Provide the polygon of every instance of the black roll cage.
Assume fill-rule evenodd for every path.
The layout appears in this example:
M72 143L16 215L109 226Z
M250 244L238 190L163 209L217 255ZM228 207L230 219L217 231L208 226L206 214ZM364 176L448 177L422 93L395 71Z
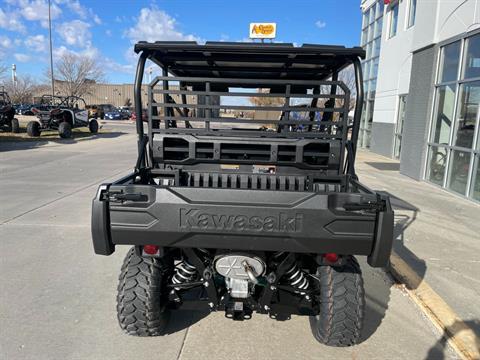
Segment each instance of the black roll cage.
M209 85L214 77L233 84L244 84L248 81L246 73L258 81L262 79L267 80L270 84L275 82L277 77L281 75L288 83L293 83L298 80L320 82L327 78L331 78L334 86L343 86L337 80L339 72L349 65L353 65L355 77L356 97L353 123L347 127L351 132L350 138L344 142L347 153L344 172L356 179L355 168L355 161L362 109L364 100L363 79L360 59L366 58L364 50L358 47L352 48L346 48L342 46L304 45L300 47L295 47L291 44L275 44L208 42L204 45L199 45L194 42L158 42L152 43L140 42L135 45L135 52L140 54L137 65L135 81L134 96L136 119L136 129L138 137L138 156L136 169L140 170L146 168L147 160L146 146L151 140L152 121L153 113L149 102L149 134L145 135L142 117L142 82L147 59L152 61L162 69L163 76L155 78L152 83L163 82L164 88L168 88L169 73L174 76L171 80L179 80L182 87L182 81L198 82L207 81ZM257 56L259 62L279 61L279 56L286 65L274 73L266 69L243 65L242 61L247 62L252 55ZM171 108L172 114L177 108L182 116L181 109L184 105L168 104L168 98L164 95L164 101L160 104L164 109ZM319 65L314 69L309 69L307 65L301 69L291 67L298 57L300 64L310 65L314 64ZM200 58L205 59L207 64L202 66L190 65L189 60L197 60ZM224 76L218 75L223 72L227 74L240 74L235 78L229 79ZM210 116L213 106L208 101L204 107ZM217 65L219 59L224 63L230 61L233 66L229 67ZM318 98L313 97L312 108ZM279 109L290 111L288 106ZM166 113L163 120L168 124ZM188 128L190 123L184 119ZM269 74L269 78L265 79L265 74ZM210 89L208 84L207 95ZM309 118L312 120L312 111Z

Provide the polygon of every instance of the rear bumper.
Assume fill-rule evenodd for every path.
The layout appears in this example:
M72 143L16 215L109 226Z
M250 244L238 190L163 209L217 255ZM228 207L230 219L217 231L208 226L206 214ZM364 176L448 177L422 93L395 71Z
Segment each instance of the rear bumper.
M367 255L370 266L379 267L388 264L393 238L393 212L387 197L380 198L384 208L374 211L346 211L351 206L379 200L375 193L323 193L199 188L150 186L146 185L124 185L116 183L101 185L92 204L92 235L95 254L108 255L113 253L116 245L140 245L151 244L164 247L207 248L260 251L284 251L302 253L325 253L330 252L348 255ZM110 194L122 194L119 201Z

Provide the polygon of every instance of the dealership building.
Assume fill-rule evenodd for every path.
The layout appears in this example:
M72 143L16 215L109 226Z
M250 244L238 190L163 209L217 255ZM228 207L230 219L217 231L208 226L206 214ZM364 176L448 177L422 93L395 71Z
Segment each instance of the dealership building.
M400 160L400 173L418 180L424 180L474 201L480 201L480 0L455 0L443 1L415 0L363 0L360 5L363 14L361 43L367 54L363 63L365 98L359 140L359 145L379 154Z

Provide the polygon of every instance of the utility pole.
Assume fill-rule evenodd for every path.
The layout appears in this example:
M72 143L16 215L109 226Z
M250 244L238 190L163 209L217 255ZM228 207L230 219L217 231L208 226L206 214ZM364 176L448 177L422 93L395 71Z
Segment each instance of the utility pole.
M50 64L51 80L52 96L56 95L55 94L55 84L54 79L53 64L53 60L52 39L52 34L51 13L51 0L49 0L48 3L48 11L49 29L49 33L50 53Z
M12 64L12 82L14 93L16 93L16 89L17 87L16 85L17 81L16 68L16 64Z

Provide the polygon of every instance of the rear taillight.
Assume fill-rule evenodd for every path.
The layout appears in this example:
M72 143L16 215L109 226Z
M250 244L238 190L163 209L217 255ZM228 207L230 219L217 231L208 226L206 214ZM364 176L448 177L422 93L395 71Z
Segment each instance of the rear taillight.
M335 263L337 262L339 258L338 254L334 253L327 253L325 254L324 255L324 259L329 263Z
M143 248L143 252L145 255L152 256L159 255L159 247L155 245L144 245Z

